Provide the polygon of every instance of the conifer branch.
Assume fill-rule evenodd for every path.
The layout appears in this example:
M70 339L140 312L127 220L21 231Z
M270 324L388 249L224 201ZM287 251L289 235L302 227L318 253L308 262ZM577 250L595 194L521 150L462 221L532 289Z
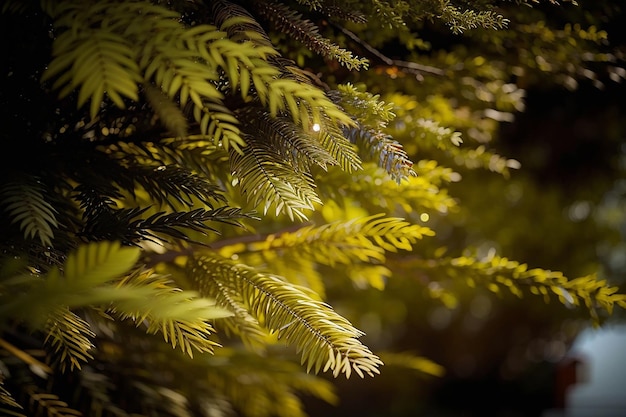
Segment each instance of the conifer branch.
M235 335L239 337L245 346L256 352L264 352L268 341L268 331L262 327L259 322L245 307L241 301L241 295L235 292L233 288L221 282L218 277L206 274L202 278L202 294L209 295L216 300L216 303L232 313L232 317L226 317L217 324L224 330L227 336ZM197 275L197 271L194 271L194 263L188 261L187 268L189 275L193 277Z
M504 2L456 0L346 0L246 1L156 0L5 0L0 9L8 30L19 33L8 54L7 91L0 91L0 101L13 105L2 137L13 144L1 163L0 209L5 215L0 228L7 236L0 244L0 316L8 335L0 340L0 414L45 416L188 416L205 413L251 417L304 416L298 393L310 393L331 403L336 399L327 381L304 372L292 359L293 352L275 348L278 338L293 346L306 371L375 375L383 361L360 342L361 332L323 301L331 269L334 284L381 289L398 269L446 284L454 276L466 286L481 285L495 293L532 294L586 311L598 323L616 307L626 308L626 296L595 275L575 279L501 258L447 257L439 250L432 259L407 258L405 251L432 249L428 239L458 204L446 188L461 175L431 159L441 158L469 169L484 167L503 174L519 165L484 146L461 147L460 128L474 138L472 127L489 134L501 110L521 110L521 90L506 78L549 67L552 74L593 79L586 62L619 60L619 54L604 54L606 32L567 27L559 32L538 23L521 26L509 36L477 31L472 41L494 40L475 60L468 50L440 50L412 63L383 54L392 39L408 58L416 47L428 49L427 31L442 25L459 34L472 28L505 29ZM335 87L351 70L365 69L371 64L410 75L401 86L361 70L357 83L385 92L384 98L348 84ZM387 354L388 362L433 375L442 372L437 365L409 353ZM239 189L249 204L280 216L267 216L257 231L242 228L256 216L241 211ZM345 66L335 74L325 74L333 68L299 68L310 52ZM513 44L527 64L489 55ZM446 95L460 85L464 118ZM286 226L289 220L303 220L324 201L315 222ZM321 32L321 25L356 48L354 53ZM428 79L425 75L444 75L444 67L453 77ZM523 58L521 54L540 49L542 54ZM520 4L538 3L542 0L515 0ZM285 56L278 53L286 36ZM411 137L403 149L397 141ZM408 154L422 158L412 164Z
M394 107L393 103L386 103L380 99L380 95L374 95L368 92L358 88L348 82L347 84L338 85L337 89L329 93L334 100L361 124L381 129L387 126L388 122L392 121L396 116L394 112Z
M390 2L379 0L372 0L372 10L376 10L376 18L380 20L384 25L397 30L406 30L405 15L410 9L410 4L406 1L398 1Z
M54 237L54 230L58 228L59 224L56 216L58 212L45 197L47 190L36 177L32 177L25 180L6 183L0 189L0 204L8 215L12 224L18 223L21 231L23 232L25 239L30 239L37 238L43 246L52 246Z
M227 33L229 39L238 42L250 41L265 47L275 48L264 29L246 9L229 1L221 0L213 1L212 9L212 13L216 26Z
M146 291L129 292L116 291L106 284L132 269L139 256L139 250L135 248L122 248L118 242L103 242L80 246L68 256L61 268L53 267L45 275L25 274L3 277L5 290L0 295L0 318L24 322L34 329L43 329L50 315L57 313L59 306L75 308L101 304L129 298L137 300L147 295ZM11 288L16 289L16 294L12 293Z
M410 159L400 143L394 140L391 136L384 133L375 131L364 127L358 128L345 129L345 134L353 143L357 144L363 159L369 158L377 161L378 165L382 168L398 183L407 178L417 174L412 169L413 163Z
M175 136L178 137L183 137L187 135L188 127L187 119L179 106L175 103L159 88L150 83L143 83L143 92L149 104L161 121L165 128Z
M148 334L161 333L165 341L171 344L172 348L178 348L184 353L192 357L194 352L207 353L213 353L215 347L220 345L211 337L215 331L209 320L228 317L232 314L228 311L218 307L209 299L197 297L194 292L184 291L174 285L173 281L165 276L157 274L150 270L139 270L123 278L117 285L120 289L133 288L151 289L152 299L143 306L139 306L133 300L116 302L110 310L122 320L131 319L138 327L143 326Z
M275 25L277 30L281 31L303 43L310 49L323 56L329 58L334 59L351 70L366 69L368 65L367 59L354 57L353 53L342 48L320 35L318 27L308 20L302 18L301 14L298 13L281 4L269 1L261 1L257 3L257 7L261 15Z
M322 8L322 12L328 17L332 19L339 19L359 24L366 24L368 21L367 16L359 10L351 9L342 5L340 5L334 2L330 3L328 1L324 1Z
M137 183L146 191L153 200L160 204L166 203L172 210L176 208L172 200L187 207L192 207L198 203L193 200L193 196L201 203L213 209L215 203L226 203L219 187L209 182L206 177L197 175L176 165L163 165L156 167L136 165L129 168L126 183L122 184L126 190L135 193L137 188Z
M149 208L116 209L101 211L90 221L89 228L82 232L93 239L100 240L121 240L128 244L136 244L144 239L158 243L167 240L167 236L180 240L198 243L183 230L187 229L204 234L208 232L219 233L217 229L211 226L209 222L217 222L238 227L244 227L240 220L256 218L251 214L245 214L238 208L233 208L225 206L209 210L199 208L187 211L169 213L160 211L146 217L142 216Z
M75 369L81 369L82 365L93 358L91 351L94 347L93 341L95 334L86 321L65 307L60 307L50 313L46 322L45 327L46 337L44 342L53 352L53 356L52 361L54 366L64 372L68 369L72 371Z
M240 297L237 301L253 315L260 323L278 336L295 345L308 369L317 372L331 369L336 377L342 373L349 377L353 371L363 378L365 373L372 375L379 372L377 368L382 362L356 339L363 335L345 319L337 314L327 305L313 298L301 287L297 287L275 276L262 274L252 268L212 255L203 255L190 258L190 271L200 291L208 296L212 296L211 289L206 283L207 279L217 280Z
M22 414L23 408L14 398L11 394L3 385L4 379L2 374L0 374L0 410L5 416L10 417L26 417L25 414Z
M343 130L326 118L324 118L315 124L304 126L305 130L310 129L318 129L318 140L322 145L339 164L342 169L350 173L358 171L362 168L362 161L358 155L356 147L344 135ZM342 126L345 129L356 125L353 121L348 125Z
M479 10L481 11L467 9L462 11L448 0L442 1L440 18L448 25L453 33L460 34L467 30L475 29L479 27L497 30L502 29L507 27L509 20L492 10Z
M321 203L314 189L315 185L310 173L294 171L292 166L286 162L266 143L250 137L247 146L242 155L231 151L231 173L236 182L241 187L241 191L255 208L261 204L265 215L273 205L275 209L275 214L285 213L291 218L307 219L303 210L313 210L313 203Z
M493 255L488 259L480 260L470 256L465 256L453 258L447 257L442 257L436 260L419 261L415 260L411 261L412 267L427 270L440 268L446 271L455 271L447 275L453 277L458 276L465 280L468 286L473 288L477 285L483 285L490 291L497 294L505 290L520 298L528 293L542 297L547 304L553 297L566 306L586 308L595 324L599 324L606 314L611 314L615 306L626 309L626 294L620 294L618 287L609 285L606 280L600 279L594 274L572 279L567 279L562 272L546 270L539 268L529 269L527 264L516 262L500 256ZM459 276L459 270L464 273Z
M242 113L247 122L243 129L251 136L258 132L264 132L265 140L269 142L269 147L274 150L282 160L287 161L297 172L309 172L311 166L317 165L326 170L328 165L338 165L336 159L326 150L312 133L303 130L288 118L281 116L273 117L264 109L251 107Z
M354 265L359 262L383 262L385 258L385 252L396 252L401 249L408 251L412 250L412 245L424 236L431 236L435 233L427 227L415 225L398 218L385 217L380 214L372 216L344 221L340 221L320 226L305 226L294 231L284 231L278 234L272 234L256 243L249 243L238 253L275 251L289 257L303 257L325 265L334 266L338 264ZM283 251L290 251L288 255Z
M35 410L38 414L57 417L81 417L84 415L79 411L70 407L66 402L60 399L57 395L47 392L43 392L34 385L25 387L25 393L27 394L32 405L31 408Z

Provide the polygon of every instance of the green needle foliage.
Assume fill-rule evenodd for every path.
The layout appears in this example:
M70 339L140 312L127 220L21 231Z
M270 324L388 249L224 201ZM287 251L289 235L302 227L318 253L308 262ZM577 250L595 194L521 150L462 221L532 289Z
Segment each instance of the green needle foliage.
M459 286L555 299L600 323L616 308L626 308L626 295L595 273L576 279L497 256L447 255L437 238L451 215L463 205L448 189L462 177L458 171L485 169L506 176L520 164L497 153L491 144L498 122L523 109L523 90L507 79L505 63L470 56L466 49L427 53L429 41L416 35L423 29L485 42L495 55L513 41L522 52L511 65L521 78L534 79L538 71L551 72L566 86L610 62L612 79L624 73L617 58L601 48L605 32L570 25L561 31L526 23L520 25L522 36L511 38L508 28L523 2L470 1L316 1L4 0L1 7L3 35L13 42L5 60L0 98L7 119L0 130L4 150L0 165L0 413L15 416L303 416L302 395L311 395L330 403L338 401L331 385L317 373L346 377L378 375L386 357L391 365L437 377L445 372L440 365L408 352L375 352L348 315L327 302L330 294L354 289L384 290L388 282L419 274L429 283L455 281L433 297L452 301ZM547 46L552 35L575 40L546 48L544 59L530 62L529 40L538 34ZM392 40L411 61L391 59L381 52Z

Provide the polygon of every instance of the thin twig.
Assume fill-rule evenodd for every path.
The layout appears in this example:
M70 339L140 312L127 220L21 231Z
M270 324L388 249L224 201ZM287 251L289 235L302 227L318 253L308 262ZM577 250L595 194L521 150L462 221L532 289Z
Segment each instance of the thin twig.
M52 370L49 366L33 357L33 356L22 350L13 345L4 339L0 339L0 348L7 350L11 354L29 365L38 368L48 374L52 374Z
M271 236L279 237L281 234L293 232L312 224L311 222L308 222L295 225L291 227L285 228L277 232L272 233L244 235L221 240L210 244L203 245L203 248L216 251L222 248L240 243L251 244L265 241ZM176 258L182 256L188 256L193 254L195 249L192 245L180 251L169 251L159 254L152 254L146 264L149 268L159 263L167 262L171 262Z
M410 73L421 76L421 73L426 73L440 76L444 75L444 71L442 69L430 66L418 64L418 63L400 60L395 60L386 56L377 49L360 38L353 32L335 23L331 22L329 23L338 29L344 34L364 48L371 54L388 66L393 66Z

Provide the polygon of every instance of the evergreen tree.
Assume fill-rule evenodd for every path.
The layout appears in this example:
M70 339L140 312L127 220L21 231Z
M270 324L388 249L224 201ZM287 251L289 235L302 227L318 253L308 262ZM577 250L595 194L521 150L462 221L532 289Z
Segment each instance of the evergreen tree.
M617 307L626 308L626 295L593 271L574 279L468 246L447 236L463 207L449 190L466 175L483 168L505 177L520 163L497 154L492 145L499 124L523 109L524 85L540 83L544 76L573 89L585 77L597 84L624 76L622 57L605 43L606 31L562 22L572 6L528 1L284 1L3 0L3 85L0 94L4 116L0 173L1 247L0 280L0 411L6 415L107 416L304 416L301 395L311 395L333 404L338 400L331 384L319 375L370 377L379 373L383 362L440 376L442 367L420 356L385 349L391 342L368 348L352 318L371 310L391 325L399 303L385 303L385 292L362 292L363 287L382 291L390 281L402 282L409 293L453 307L464 292L478 287L503 296L554 298L572 318L583 313L599 324ZM473 55L471 44L481 45L481 55ZM338 303L328 304L329 292Z

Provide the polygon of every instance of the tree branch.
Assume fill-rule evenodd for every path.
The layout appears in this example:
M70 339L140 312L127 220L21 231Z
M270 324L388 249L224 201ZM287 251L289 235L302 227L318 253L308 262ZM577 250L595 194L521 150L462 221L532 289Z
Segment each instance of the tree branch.
M407 73L414 75L421 81L423 80L423 73L440 76L444 75L444 71L442 69L430 66L418 64L418 63L400 60L395 60L386 56L377 49L360 38L353 32L331 21L330 24L339 30L374 56L388 66L394 66Z

